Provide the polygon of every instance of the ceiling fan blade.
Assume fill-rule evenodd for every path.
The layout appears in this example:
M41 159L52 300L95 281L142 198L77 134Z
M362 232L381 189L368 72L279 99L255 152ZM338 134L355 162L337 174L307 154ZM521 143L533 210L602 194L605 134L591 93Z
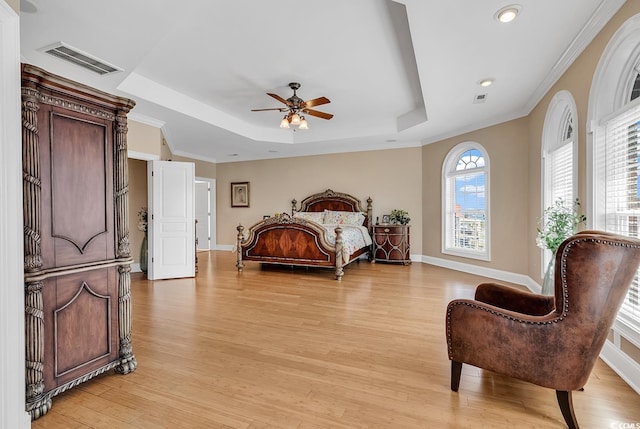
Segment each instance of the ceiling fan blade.
M251 109L251 111L270 111L277 110L283 112L289 110L286 108L266 108L262 109Z
M290 105L288 101L276 94L271 93L267 93L267 95L268 95L283 103L288 106Z
M325 104L330 103L329 99L325 97L320 97L304 102L302 106L303 108L307 108Z
M306 113L306 114L324 119L328 120L332 118L334 114L330 114L323 112L310 109L303 109L302 112Z

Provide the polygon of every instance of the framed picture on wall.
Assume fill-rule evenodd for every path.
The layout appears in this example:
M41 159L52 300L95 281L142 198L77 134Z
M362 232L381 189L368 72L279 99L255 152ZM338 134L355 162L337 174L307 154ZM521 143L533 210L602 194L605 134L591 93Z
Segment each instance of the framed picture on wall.
M249 182L231 182L231 207L249 207Z

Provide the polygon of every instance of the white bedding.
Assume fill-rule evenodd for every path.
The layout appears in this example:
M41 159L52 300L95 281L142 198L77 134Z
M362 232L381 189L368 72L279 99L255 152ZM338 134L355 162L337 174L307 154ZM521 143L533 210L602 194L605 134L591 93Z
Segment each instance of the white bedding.
M336 234L335 230L339 225L342 229L343 249L343 263L346 264L350 261L351 255L356 251L364 247L370 246L373 243L366 227L354 225L336 224L325 224L321 225L326 229L326 234L327 240L330 244L335 245Z

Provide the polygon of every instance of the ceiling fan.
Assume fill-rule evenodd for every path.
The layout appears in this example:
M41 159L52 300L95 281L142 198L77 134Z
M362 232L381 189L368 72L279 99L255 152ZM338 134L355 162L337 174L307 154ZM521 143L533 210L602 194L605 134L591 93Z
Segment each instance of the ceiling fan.
M334 115L311 109L311 107L330 103L329 99L325 97L321 97L306 101L297 96L296 91L301 87L300 83L292 82L288 85L293 91L293 95L286 100L277 94L269 93L266 94L286 105L286 107L259 109L252 109L252 111L264 111L277 110L286 113L280 124L280 128L289 128L289 124L297 126L300 129L309 129L303 114L317 117L328 120Z

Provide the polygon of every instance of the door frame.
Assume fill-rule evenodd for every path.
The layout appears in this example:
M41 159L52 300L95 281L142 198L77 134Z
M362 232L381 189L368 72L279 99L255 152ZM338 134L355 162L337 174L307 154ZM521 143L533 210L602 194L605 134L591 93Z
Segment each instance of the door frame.
M209 182L209 207L210 211L209 222L210 222L209 229L210 236L209 249L212 250L217 250L216 227L216 179L196 176L194 180L201 182Z

